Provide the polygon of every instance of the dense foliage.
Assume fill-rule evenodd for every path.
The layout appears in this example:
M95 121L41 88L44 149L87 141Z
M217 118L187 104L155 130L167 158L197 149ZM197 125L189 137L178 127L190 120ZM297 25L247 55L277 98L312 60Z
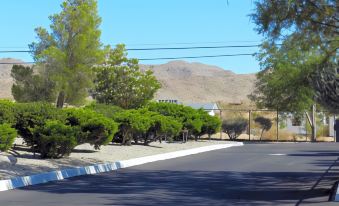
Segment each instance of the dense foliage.
M83 108L71 108L59 109L48 103L15 103L8 101L0 100L0 117L1 123L6 123L6 127L14 127L8 131L14 131L13 135L16 137L16 131L24 140L34 153L39 153L42 158L59 158L70 154L74 148L78 145L86 143L93 145L95 149L100 149L100 145L106 145L111 142L118 142L124 145L129 145L141 142L146 145L153 141L172 141L175 139L180 139L183 129L189 130L189 137L195 137L195 139L203 135L211 135L219 131L221 123L218 117L211 116L206 112L201 109L197 110L186 106L167 103L157 103L153 102L142 108L136 109L124 110L116 106L94 103Z
M260 139L261 141L264 131L266 131L270 130L272 126L272 122L271 119L260 116L259 116L254 119L255 123L259 124L259 125L261 128L262 129Z
M0 124L6 123L13 124L15 123L15 104L12 102L8 100L1 100L0 98Z
M248 121L246 119L242 119L240 118L238 119L228 120L224 120L222 123L222 130L228 135L230 140L236 140L238 137L240 135L246 130L248 125Z
M11 75L14 80L14 83L11 88L14 99L18 102L35 102L39 101L50 102L54 102L56 99L54 89L55 83L52 81L47 76L45 77L38 73L34 73L33 69L34 67L26 67L22 65L14 65L11 71ZM37 69L34 70L37 71Z
M182 129L186 128L188 131L188 136L193 135L196 139L200 136L206 134L210 135L215 133L219 130L221 123L219 118L210 116L207 112L203 111L202 109L198 110L192 108L187 106L168 103L151 103L146 107L151 111L157 112L165 116L169 116L175 119L182 124Z
M139 109L137 110L126 110L122 112L118 113L114 119L120 124L119 129L119 133L122 144L130 145L132 139L136 142L142 140L146 146L150 141L162 140L162 138L172 138L179 134L181 130L182 125L171 117L167 117L155 112L148 111L147 109Z
M65 116L63 112L57 109L51 105L47 103L23 103L14 105L16 110L15 115L16 120L15 127L17 129L18 133L24 140L27 144L33 148L35 148L37 144L37 140L33 133L34 129L38 127L43 127L48 120L63 120Z
M4 124L0 124L0 151L6 151L12 146L14 142L16 137L17 137L17 133L15 129L11 127L11 125L6 123Z
M95 149L100 149L100 145L106 145L111 142L115 133L116 133L118 128L118 124L111 119L107 118L100 114L88 109L66 109L67 116L66 120L66 124L67 124L73 127L78 127L79 131L77 135L77 140L78 144L88 143L94 146Z
M34 130L34 136L36 143L36 151L40 153L41 158L59 158L65 155L69 155L74 147L78 144L76 137L78 134L78 128L67 125L60 121L56 120L47 120L44 125L37 126Z
M60 111L51 105L46 103L24 103L20 104L15 104L15 111L16 109L15 116L16 120L15 127L17 129L18 133L30 147L35 147L36 141L34 138L33 131L36 127L40 127L44 126L47 120L61 120L64 118L64 114Z
M96 75L95 86L95 91L94 98L100 103L115 105L125 109L139 108L143 106L153 98L156 91L160 88L160 84L156 79L151 70L143 71L140 70L137 59L128 59L126 50L124 45L118 45L115 49L111 50L109 54L109 58L104 65L95 66Z
M30 49L33 53L34 60L38 62L39 74L45 80L53 81L53 92L56 96L50 100L57 100L57 106L62 107L65 102L74 105L82 105L88 95L88 89L91 88L93 79L92 66L103 62L105 52L100 41L101 32L99 28L101 21L97 11L97 0L65 0L61 6L62 11L58 14L50 16L51 23L50 27L50 31L40 27L36 29L37 37L38 41L31 44Z
M256 0L256 13L252 14L252 18L257 25L258 32L266 36L266 40L258 57L261 62L262 71L258 75L257 89L254 96L260 106L282 109L287 111L300 112L309 109L311 104L318 103L328 110L338 114L339 83L338 66L338 50L339 46L338 31L338 12L337 1L333 0L321 0L317 1L299 0L283 0L279 1L263 0Z
M115 114L118 112L122 111L123 109L117 106L105 104L101 104L97 103L94 102L89 105L85 106L86 109L89 109L101 114L108 118L109 118L113 119Z

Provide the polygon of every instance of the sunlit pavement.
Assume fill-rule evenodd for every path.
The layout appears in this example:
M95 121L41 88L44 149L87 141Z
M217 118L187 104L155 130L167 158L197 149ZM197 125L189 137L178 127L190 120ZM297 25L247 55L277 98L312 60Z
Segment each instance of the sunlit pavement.
M169 160L152 163L108 173L97 175L77 177L62 181L29 187L0 193L0 205L13 206L47 206L78 205L191 205L321 205L328 205L335 204L327 202L330 189L332 185L339 177L339 161L335 161L339 158L339 144L333 143L285 143L283 144L249 144L242 147L235 147Z

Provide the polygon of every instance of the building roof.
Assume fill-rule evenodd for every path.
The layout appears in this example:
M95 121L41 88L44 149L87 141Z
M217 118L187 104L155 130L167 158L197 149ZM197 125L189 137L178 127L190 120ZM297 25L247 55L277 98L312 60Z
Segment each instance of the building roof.
M218 109L218 107L216 103L210 102L212 103L196 103L186 104L186 106L189 106L195 109L200 109L209 110Z

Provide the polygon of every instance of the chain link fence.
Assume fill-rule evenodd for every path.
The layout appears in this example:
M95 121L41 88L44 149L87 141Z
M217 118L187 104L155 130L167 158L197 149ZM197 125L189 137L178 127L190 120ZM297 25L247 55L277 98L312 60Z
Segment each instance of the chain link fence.
M312 131L310 123L306 115L294 115L288 112L277 111L273 110L248 110L244 109L240 110L232 109L216 109L214 111L215 115L219 117L223 123L223 125L242 125L243 122L246 122L246 127L242 128L237 132L235 140L246 141L276 141L299 142L308 142L312 140ZM325 112L317 112L315 117L316 123L316 137L315 141L320 142L335 142L335 131L334 127L336 115ZM230 136L234 138L234 135L229 133L227 127L223 127L220 133L213 135L214 139L230 140Z

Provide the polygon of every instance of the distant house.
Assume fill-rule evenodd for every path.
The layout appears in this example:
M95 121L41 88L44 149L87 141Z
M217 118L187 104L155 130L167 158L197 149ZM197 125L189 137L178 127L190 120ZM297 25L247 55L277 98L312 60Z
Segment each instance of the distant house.
M214 116L217 112L217 111L219 108L217 104L218 103L193 103L189 104L185 104L185 106L189 106L195 109L202 109L206 111L209 115Z
M287 117L285 120L284 119L286 127L283 129L285 130L292 133L299 135L307 135L306 124L308 124L306 117L300 118L301 117L296 117L291 114L287 116ZM321 123L323 125L328 126L328 133L330 137L334 137L334 128L335 116L332 115L328 116L322 113L319 113L317 114L322 116Z
M290 132L295 134L302 135L307 135L307 131L305 126L306 124L306 120L305 118L301 118L293 116L291 113L286 119L285 121L286 127L287 128L283 128Z
M161 102L170 103L179 104L179 101L175 99L161 99L157 100L157 102Z

